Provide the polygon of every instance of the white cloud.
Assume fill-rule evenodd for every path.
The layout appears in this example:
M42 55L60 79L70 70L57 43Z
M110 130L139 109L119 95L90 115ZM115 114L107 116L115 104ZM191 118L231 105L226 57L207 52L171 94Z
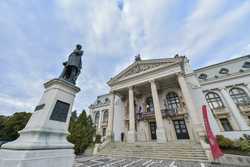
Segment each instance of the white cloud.
M176 53L186 54L194 63L200 59L205 60L213 56L213 62L218 62L238 53L249 53L249 46L250 38L242 32L242 26L250 25L250 1L242 1L230 6L228 1L205 0L188 2L184 2L180 0L124 0L122 10L117 5L117 0L58 0L50 4L48 10L46 4L39 4L43 2L32 1L32 3L18 3L14 8L7 2L0 4L0 9L3 13L0 17L0 24L6 25L0 29L0 47L6 56L0 56L1 63L14 65L13 69L8 65L5 69L5 78L0 83L0 88L4 90L0 96L0 105L6 105L0 112L6 113L11 106L15 106L10 113L19 108L28 110L35 106L43 91L42 83L47 80L56 77L62 68L61 64L69 53L76 42L82 43L85 51L83 58L83 70L78 82L83 91L76 98L76 109L86 108L98 95L110 91L105 82L133 62L136 55L140 53L144 59L149 58L172 57ZM237 41L228 41L223 45L219 42L233 35L238 36ZM30 10L44 5L46 10L44 14L44 7L39 10ZM30 89L27 93L27 84ZM12 44L16 48L11 48ZM208 52L213 54L208 56ZM209 62L207 60L203 65Z
M238 23L239 23L249 17L250 9L250 5L249 1L247 1L234 10L230 10L222 14L217 14L222 9L225 4L221 3L224 1L217 1L215 2L209 1L209 3L201 3L197 10L192 14L190 18L188 18L187 23L183 31L185 31L187 35L186 35L184 46L186 46L186 53L194 58L198 56L202 56L201 54L205 51L212 49L211 47L226 36L234 31L238 28ZM202 2L208 2L207 0Z

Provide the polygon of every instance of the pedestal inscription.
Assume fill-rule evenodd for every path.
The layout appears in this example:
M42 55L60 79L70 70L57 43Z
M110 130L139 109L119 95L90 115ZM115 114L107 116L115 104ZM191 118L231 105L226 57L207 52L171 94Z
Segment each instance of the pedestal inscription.
M70 105L70 104L57 100L57 101L50 117L50 121L51 120L62 122L66 122L67 117Z
M34 111L37 111L43 109L45 106L45 104L41 104L41 105L36 106Z

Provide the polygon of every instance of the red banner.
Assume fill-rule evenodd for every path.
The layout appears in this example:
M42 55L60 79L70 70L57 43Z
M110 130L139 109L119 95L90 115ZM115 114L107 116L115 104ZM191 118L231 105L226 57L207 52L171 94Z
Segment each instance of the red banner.
M221 156L223 156L223 153L219 147L218 143L217 142L216 138L213 133L210 126L208 118L208 112L205 104L204 106L203 104L202 108L203 116L206 130L208 139L210 146L212 154L214 159L218 159Z

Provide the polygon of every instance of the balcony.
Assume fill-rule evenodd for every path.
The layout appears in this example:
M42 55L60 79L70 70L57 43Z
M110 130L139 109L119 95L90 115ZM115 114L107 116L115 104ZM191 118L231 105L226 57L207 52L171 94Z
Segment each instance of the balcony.
M178 116L181 116L187 114L187 113L183 108L169 109L167 108L162 110L161 109L163 118L170 118Z
M161 111L163 119L164 118L171 118L177 116L179 116L187 114L188 113L184 111L186 110L180 109L162 109ZM155 118L155 112L144 112L140 113L136 113L136 120L140 121L141 120L146 120Z
M228 116L229 114L229 110L228 112L224 106L222 106L214 109L212 109L214 115L219 118L220 117Z
M245 115L250 116L250 103L245 103L247 104L239 104L237 105L241 113Z
M102 122L102 126L107 126L108 124L108 120L106 120Z

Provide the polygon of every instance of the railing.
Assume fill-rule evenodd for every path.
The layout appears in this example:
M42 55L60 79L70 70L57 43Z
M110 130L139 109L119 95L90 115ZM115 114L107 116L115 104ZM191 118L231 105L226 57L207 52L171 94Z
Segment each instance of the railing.
M243 114L247 114L247 116L249 112L250 114L250 103L240 103L242 104L237 104L237 105L239 109Z
M180 109L163 109L161 110L162 116L163 118L174 117L180 114L181 112L182 114L182 110ZM136 120L145 120L155 118L155 112L143 112L139 113L136 113Z
M102 123L102 125L107 125L108 124L108 120L103 120Z

